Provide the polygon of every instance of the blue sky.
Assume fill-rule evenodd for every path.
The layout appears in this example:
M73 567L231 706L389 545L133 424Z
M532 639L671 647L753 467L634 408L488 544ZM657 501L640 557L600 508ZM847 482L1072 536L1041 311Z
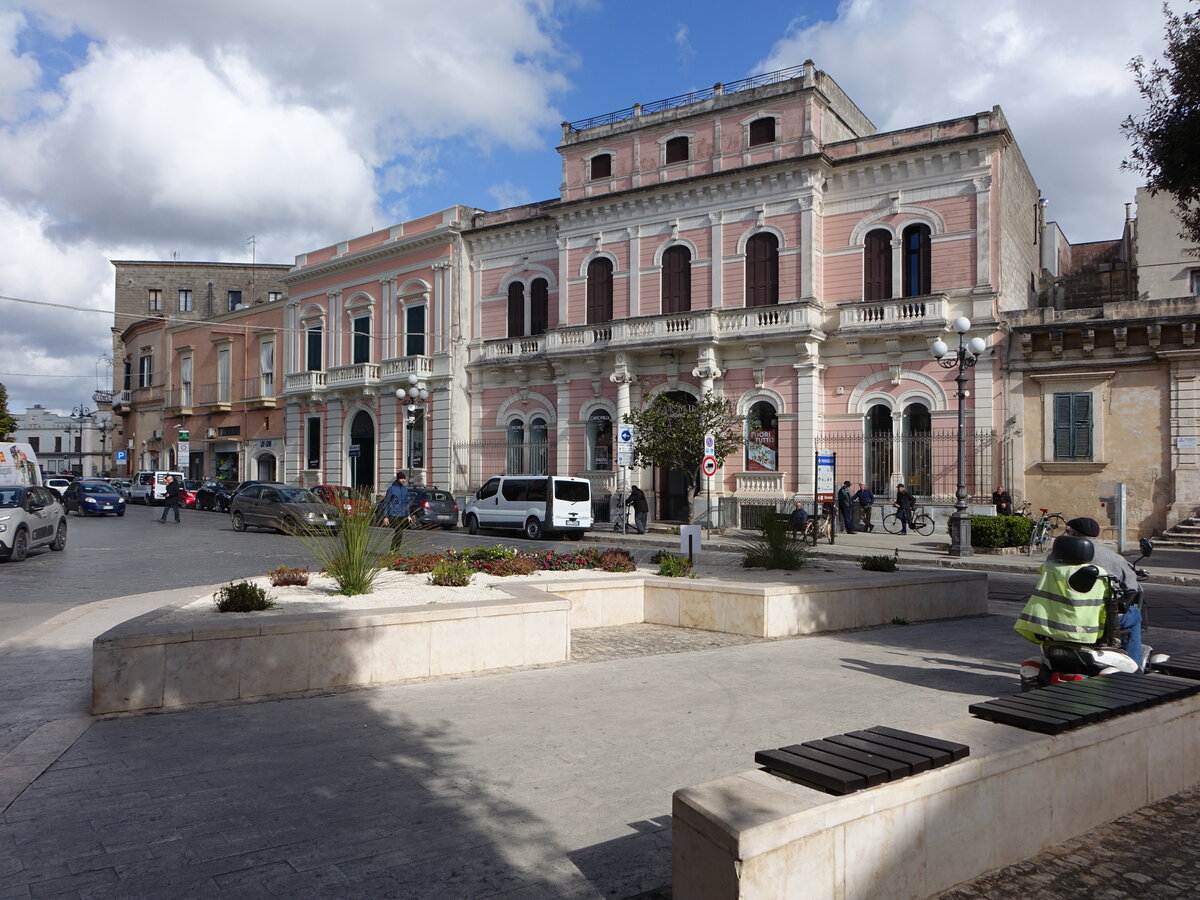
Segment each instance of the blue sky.
M0 296L95 310L74 312L0 300L8 347L1 373L14 412L34 403L66 410L91 394L99 357L109 352L113 279L109 259L249 260L247 237L255 234L258 260L289 263L296 254L457 203L491 209L555 196L559 183L559 124L812 60L835 79L882 131L1003 107L1051 213L1074 242L1116 237L1137 181L1118 167L1127 150L1118 123L1141 105L1126 65L1131 57L1161 52L1162 22L1158 0L1001 0L854 0L760 4L752 12L706 0L685 5L624 0L344 0L334 6L282 0L195 0L187 4L148 4L134 0L0 0L0 235Z

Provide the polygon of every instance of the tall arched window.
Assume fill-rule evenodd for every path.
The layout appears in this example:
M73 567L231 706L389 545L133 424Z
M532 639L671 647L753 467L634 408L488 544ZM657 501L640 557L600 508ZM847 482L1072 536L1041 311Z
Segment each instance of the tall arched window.
M904 297L921 296L931 293L931 232L929 226L922 224L914 224L905 228L902 236L903 252L903 293Z
M613 313L613 266L610 259L599 257L590 262L587 268L586 305L587 324L592 325L606 324L612 321Z
M426 355L426 308L424 304L407 306L405 313L405 355Z
M323 367L323 331L321 323L313 323L306 328L306 369L310 371L320 371Z
M765 401L758 401L751 406L747 419L746 458L746 471L778 471L778 414L772 403Z
M525 302L524 285L519 282L513 282L508 288L507 327L507 337L525 336Z
M892 408L882 404L876 404L869 408L864 422L865 454L865 480L872 492L884 496L890 496L892 491L890 480L892 471L893 430Z
M529 431L529 474L542 475L548 474L548 428L547 423L542 417L531 419Z
M903 460L905 479L909 491L919 496L929 496L933 493L931 453L932 445L930 409L917 401L905 407L903 417L905 451Z
M869 301L888 299L892 297L892 262L891 235L887 230L877 229L866 234L864 253L864 300Z
M604 410L595 410L589 418L587 425L587 455L588 468L592 470L608 471L612 469L612 456L613 436L612 421L609 413Z
M534 335L544 334L547 330L549 306L548 295L548 281L542 277L533 281L530 287L530 325L529 334Z
M507 449L506 458L507 474L524 474L525 470L525 433L523 421L517 419L511 419L507 427L506 436Z
M677 245L666 250L662 257L662 312L665 314L689 311L691 307L691 284L690 273L691 253L686 247Z
M778 303L778 241L773 234L763 232L753 235L748 241L746 247L746 307L772 305Z

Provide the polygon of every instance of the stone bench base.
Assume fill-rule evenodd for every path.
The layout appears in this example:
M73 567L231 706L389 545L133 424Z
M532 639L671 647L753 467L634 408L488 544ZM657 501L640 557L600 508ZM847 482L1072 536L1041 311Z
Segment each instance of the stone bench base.
M1192 697L1055 736L1045 736L967 717L925 730L933 736L970 745L972 756L940 769L836 798L756 769L676 791L673 804L673 896L677 900L802 897L856 900L928 897L997 868L1012 864L1200 782L1200 697Z

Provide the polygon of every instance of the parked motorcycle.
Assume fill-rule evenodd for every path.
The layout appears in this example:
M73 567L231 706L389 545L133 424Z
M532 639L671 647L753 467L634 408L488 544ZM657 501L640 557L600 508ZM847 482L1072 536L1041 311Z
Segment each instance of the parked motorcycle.
M1091 561L1094 548L1087 538L1062 536L1055 541L1052 557L1057 563L1078 566L1068 580L1069 588L1081 597L1092 594L1098 582L1103 581L1107 587L1104 591L1105 618L1102 635L1096 643L1083 643L1049 639L1040 640L1040 659L1025 660L1020 664L1021 691L1120 672L1133 673L1146 671L1150 665L1170 659L1166 654L1154 654L1150 645L1142 644L1141 660L1134 660L1125 649L1131 633L1120 628L1119 619L1132 606L1140 608L1143 628L1145 621L1145 602L1142 588L1123 590L1117 576L1101 572ZM1141 554L1133 565L1140 583L1150 577L1148 571L1137 567L1140 562L1151 555L1154 546L1144 537L1139 543Z

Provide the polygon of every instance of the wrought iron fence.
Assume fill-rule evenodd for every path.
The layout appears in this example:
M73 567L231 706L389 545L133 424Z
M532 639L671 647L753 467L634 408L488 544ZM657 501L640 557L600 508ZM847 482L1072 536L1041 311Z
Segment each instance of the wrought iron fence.
M957 488L957 430L947 429L912 435L867 435L850 433L830 433L817 436L816 443L819 449L827 449L837 454L836 477L839 482L849 480L854 484L865 483L879 497L891 497L895 487L894 481L897 477L919 498L933 502L954 502ZM1002 471L998 458L1000 450L995 431L982 430L965 430L964 481L968 494L968 503L988 503L996 483L996 473Z
M470 490L475 490L489 477L502 474L534 474L557 475L556 441L513 443L502 441L455 442L452 446L457 482L466 484Z

